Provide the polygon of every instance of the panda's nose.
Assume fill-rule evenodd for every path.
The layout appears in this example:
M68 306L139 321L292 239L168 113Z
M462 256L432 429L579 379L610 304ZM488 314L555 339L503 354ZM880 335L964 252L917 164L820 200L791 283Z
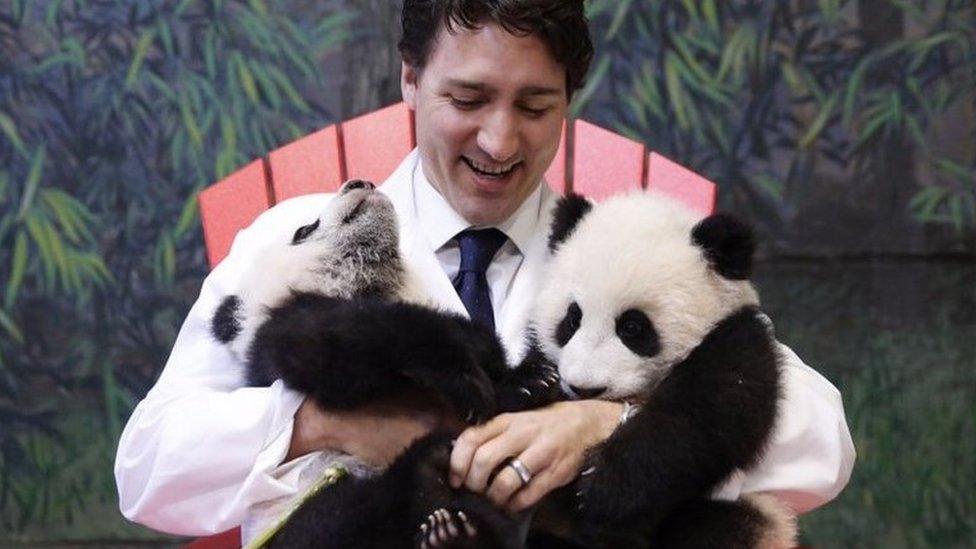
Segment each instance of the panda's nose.
M593 399L607 391L607 387L599 387L591 388L579 387L571 384L570 387L575 394L579 396L580 399Z
M375 185L371 182L364 180L355 179L357 180L350 180L344 184L341 190L341 194L357 189L362 189L371 190L375 189Z

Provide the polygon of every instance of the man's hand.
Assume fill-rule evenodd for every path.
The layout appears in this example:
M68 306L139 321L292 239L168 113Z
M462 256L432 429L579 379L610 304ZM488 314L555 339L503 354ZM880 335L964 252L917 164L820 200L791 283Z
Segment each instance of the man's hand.
M604 441L611 435L618 424L623 405L619 403L591 400L568 402L560 402L539 410L500 415L485 424L465 430L455 444L451 458L450 484L456 488L462 485L475 492L484 493L496 504L517 512L532 506L549 492L572 481L579 474L587 449ZM490 475L509 458L518 458L532 474L531 481L523 487L518 475L509 467L502 468L488 486Z
M352 455L374 466L387 466L408 446L417 439L427 434L440 425L442 415L432 411L415 411L408 407L391 404L376 404L354 411L328 411L321 409L312 399L306 399L295 414L291 443L285 462L314 451L325 450L335 450Z

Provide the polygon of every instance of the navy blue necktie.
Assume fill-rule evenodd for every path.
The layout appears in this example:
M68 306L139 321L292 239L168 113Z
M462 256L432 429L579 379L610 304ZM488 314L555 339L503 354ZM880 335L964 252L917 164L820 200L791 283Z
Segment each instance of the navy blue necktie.
M452 283L472 319L494 330L494 319L490 291L486 276L486 271L494 256L508 238L499 229L484 229L482 230L464 230L455 237L459 245L461 258L459 271Z

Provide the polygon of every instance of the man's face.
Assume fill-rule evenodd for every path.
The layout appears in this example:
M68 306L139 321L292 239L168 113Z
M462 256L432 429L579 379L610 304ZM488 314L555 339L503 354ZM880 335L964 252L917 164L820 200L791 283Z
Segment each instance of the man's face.
M442 28L421 74L404 62L401 85L405 102L416 112L416 134L425 174L436 189L459 214L475 226L501 222L510 216L536 187L555 155L567 109L564 67L553 58L544 42L536 36L514 36L495 24L487 24L477 32L459 29L454 34Z

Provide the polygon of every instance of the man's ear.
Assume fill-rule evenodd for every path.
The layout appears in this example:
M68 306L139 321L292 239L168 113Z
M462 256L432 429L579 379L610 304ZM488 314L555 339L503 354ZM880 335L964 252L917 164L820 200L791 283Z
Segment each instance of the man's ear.
M697 224L692 231L692 242L701 248L711 267L723 277L733 280L746 280L751 276L752 262L756 246L752 230L750 226L732 215L721 213L707 217Z
M416 110L416 103L417 83L419 75L417 70L409 63L405 60L401 60L401 92L403 100L411 110Z
M549 240L549 251L554 251L557 246L566 240L581 220L592 208L592 204L582 196L570 193L558 200L552 219Z

